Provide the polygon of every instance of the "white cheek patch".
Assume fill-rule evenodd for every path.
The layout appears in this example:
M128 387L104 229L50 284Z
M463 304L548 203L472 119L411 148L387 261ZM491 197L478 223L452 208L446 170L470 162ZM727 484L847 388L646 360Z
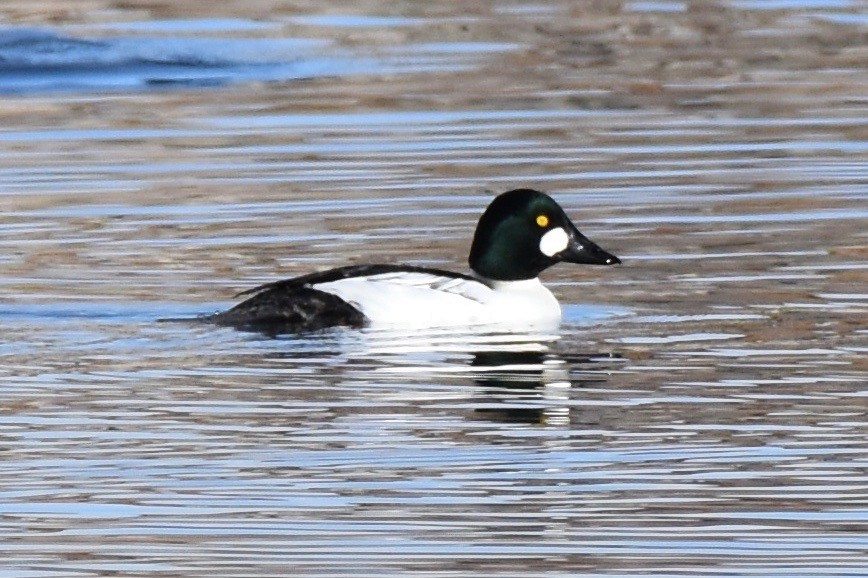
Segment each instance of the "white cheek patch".
M563 228L557 227L545 233L540 240L539 247L540 251L546 256L551 257L567 248L569 243L569 236Z

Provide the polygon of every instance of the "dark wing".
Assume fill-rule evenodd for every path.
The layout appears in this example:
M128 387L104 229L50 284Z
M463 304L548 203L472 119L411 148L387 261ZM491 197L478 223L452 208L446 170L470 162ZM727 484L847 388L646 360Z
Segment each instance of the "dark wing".
M201 318L221 326L226 326L241 330L257 332L272 336L289 333L299 333L337 326L362 327L366 320L361 312L337 296L303 286L284 285L277 283L263 288L248 299L226 311Z

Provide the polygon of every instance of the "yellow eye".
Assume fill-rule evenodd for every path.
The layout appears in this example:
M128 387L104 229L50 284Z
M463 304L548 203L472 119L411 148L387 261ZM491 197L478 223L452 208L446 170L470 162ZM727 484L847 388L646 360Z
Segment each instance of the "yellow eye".
M541 214L536 217L536 222L539 227L544 227L548 226L549 222L549 218L545 215Z

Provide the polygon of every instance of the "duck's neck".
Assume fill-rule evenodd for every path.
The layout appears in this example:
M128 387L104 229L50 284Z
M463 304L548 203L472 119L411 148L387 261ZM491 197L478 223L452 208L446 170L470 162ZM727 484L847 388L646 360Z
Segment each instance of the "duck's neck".
M474 271L472 275L480 281L493 289L497 291L534 291L544 287L538 277L528 279L514 280L500 280L488 278Z

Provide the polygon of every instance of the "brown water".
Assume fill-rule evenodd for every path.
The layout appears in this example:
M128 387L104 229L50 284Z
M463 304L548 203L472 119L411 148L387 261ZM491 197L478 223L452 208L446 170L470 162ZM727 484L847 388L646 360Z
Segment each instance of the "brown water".
M63 67L35 83L28 72L0 102L0 571L2 576L564 576L865 576L868 565L868 275L868 143L865 2L720 2L547 3L361 4L349 12L270 2L164 7L66 2L0 9L5 25L51 24L57 37L113 38L118 33L256 40L303 39L305 68L229 68L186 89L174 65L138 68L121 58L87 76ZM154 322L158 317L207 313L229 304L233 293L273 279L352 262L404 262L463 270L474 222L493 194L522 185L551 191L587 235L625 260L621 268L556 267L543 276L565 308L559 336L408 335L342 331L272 340L223 329Z

